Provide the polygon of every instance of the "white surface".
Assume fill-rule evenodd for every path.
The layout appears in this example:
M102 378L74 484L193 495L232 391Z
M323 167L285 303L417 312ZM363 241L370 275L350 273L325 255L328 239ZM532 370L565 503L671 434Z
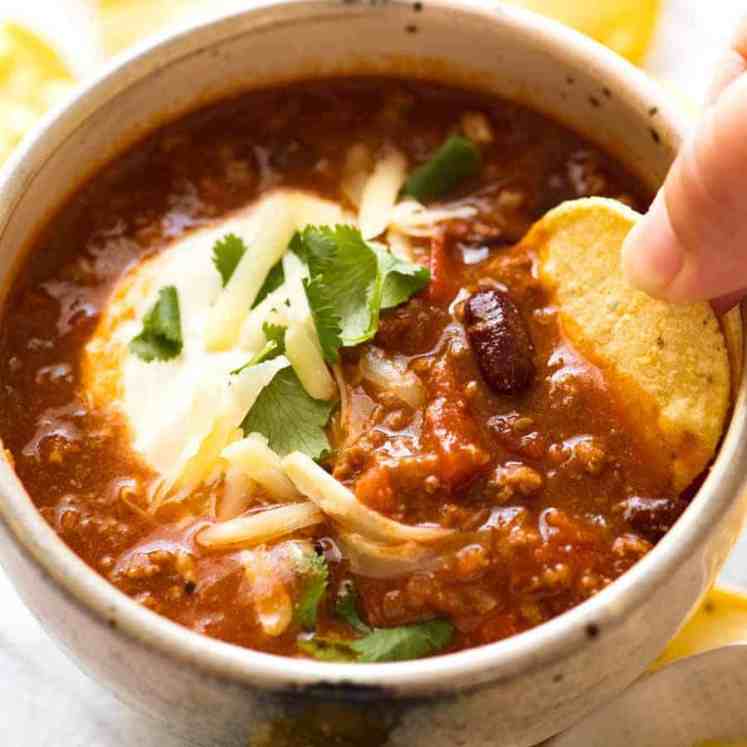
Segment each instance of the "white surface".
M185 742L169 735L165 729L116 701L111 695L78 671L46 636L38 624L23 606L0 570L0 703L0 745L19 747L177 747ZM671 81L696 100L703 95L714 60L731 34L741 13L747 10L744 0L664 0L665 14L648 66L653 73ZM46 29L56 29L69 13L81 11L77 0L0 0L0 12L20 7L25 18L36 16L43 18ZM747 587L747 538L746 534L724 570L724 579ZM84 44L81 49L77 38L72 45L67 34L58 34L69 51L76 47L90 59L95 55L94 46Z

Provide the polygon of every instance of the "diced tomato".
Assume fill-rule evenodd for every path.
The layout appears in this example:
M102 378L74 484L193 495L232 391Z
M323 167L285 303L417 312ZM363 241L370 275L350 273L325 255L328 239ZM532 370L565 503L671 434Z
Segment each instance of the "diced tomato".
M454 368L447 354L432 368L429 384L432 399L425 412L424 435L426 440L439 456L439 475L446 484L455 485L469 480L488 465L490 458L488 453L482 446L482 441L476 421L470 413L466 401L463 399Z
M466 481L482 470L489 463L489 455L480 445L480 440L476 425L460 402L450 401L443 397L437 397L427 408L425 418L425 431L429 440L439 455L439 475L444 482L453 485Z
M430 253L430 269L431 277L428 289L428 299L435 303L448 303L455 297L459 289L459 285L455 278L461 277L458 269L454 267L454 263L450 255L446 237L442 232L431 238Z
M389 470L381 466L373 466L363 473L355 483L355 492L358 499L372 509L383 512L391 512L395 507L395 497Z

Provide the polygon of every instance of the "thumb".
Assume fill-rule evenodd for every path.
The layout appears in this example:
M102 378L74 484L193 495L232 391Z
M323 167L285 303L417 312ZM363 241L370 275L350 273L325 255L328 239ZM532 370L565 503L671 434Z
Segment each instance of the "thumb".
M677 157L663 186L649 211L631 232L623 248L623 268L631 283L654 296L674 302L714 299L747 288L747 75L742 75L731 82L707 111L698 129Z

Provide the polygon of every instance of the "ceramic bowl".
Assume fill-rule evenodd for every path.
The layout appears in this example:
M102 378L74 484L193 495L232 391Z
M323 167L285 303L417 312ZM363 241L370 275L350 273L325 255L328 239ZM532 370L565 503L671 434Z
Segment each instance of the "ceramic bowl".
M651 747L692 747L703 742L735 745L744 744L747 737L747 712L744 707L747 690L747 644L732 644L676 662L637 681L619 697L561 735L549 741L545 747Z
M688 510L652 553L591 601L535 629L482 648L421 661L357 666L280 658L247 650L193 633L141 607L92 571L68 549L36 511L7 460L0 462L0 559L28 606L80 666L127 701L163 718L196 744L309 744L314 734L338 734L342 744L370 745L523 747L555 734L628 686L671 638L716 575L741 526L746 501L741 499L747 456L744 381L737 381L734 414L714 467ZM567 124L617 156L653 190L661 182L678 147L682 127L659 90L639 72L595 43L540 17L492 4L447 0L400 1L262 0L243 12L175 33L122 59L45 123L7 166L0 180L0 287L7 289L19 260L37 230L87 176L151 129L182 113L242 89L322 75L367 73L415 76L481 89L527 104Z

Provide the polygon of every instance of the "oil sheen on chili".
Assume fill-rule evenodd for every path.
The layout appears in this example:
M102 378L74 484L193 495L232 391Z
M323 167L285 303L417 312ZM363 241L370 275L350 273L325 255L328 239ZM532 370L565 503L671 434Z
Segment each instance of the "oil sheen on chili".
M41 233L23 263L3 312L1 339L0 435L22 481L47 522L92 568L142 605L200 633L250 648L285 655L356 661L386 661L445 653L504 639L555 617L599 592L643 557L671 526L687 504L653 468L606 389L603 375L564 340L537 271L537 258L517 244L534 220L565 199L604 194L645 210L649 196L613 159L553 121L507 101L441 86L393 79L332 79L244 94L171 123L130 149L78 190ZM212 468L189 490L159 492L165 478L137 445L126 412L90 392L82 360L123 281L173 247L188 275L193 237L206 230L220 233L222 221L269 196L292 194L333 209L296 226L299 245L274 263L275 280L265 291L297 281L307 294L307 317L298 316L291 291L262 323L264 352L250 348L226 380L274 364L292 391L291 420L314 416L324 448L308 451L308 475L318 464L343 492L330 488L330 504L281 471L299 424L282 419L283 404L255 411L277 381L270 379L237 430L235 422ZM154 314L134 321L147 345L123 347L147 375L189 365ZM311 397L295 364L288 329L303 317L315 353L322 352L334 393L327 402ZM241 253L256 251L250 233L237 236L232 266L206 265L214 293L202 311L207 318L241 269ZM399 218L362 237L362 205L392 198ZM227 459L252 432L257 453L275 452L262 475ZM298 527L257 530L254 520L287 505L306 512ZM177 287L186 352L189 297L189 288ZM160 335L162 359L145 362L143 350ZM147 306L151 311L168 300L154 284ZM183 404L178 387L149 395ZM334 313L329 333L315 287ZM218 534L202 534L233 520L226 545ZM406 534L412 526L434 534L421 541ZM240 314L256 312L256 288ZM363 258L339 268L345 251ZM336 214L345 230L322 227ZM197 408L185 426L199 432ZM348 274L364 291L347 293ZM365 263L370 279L352 277Z

